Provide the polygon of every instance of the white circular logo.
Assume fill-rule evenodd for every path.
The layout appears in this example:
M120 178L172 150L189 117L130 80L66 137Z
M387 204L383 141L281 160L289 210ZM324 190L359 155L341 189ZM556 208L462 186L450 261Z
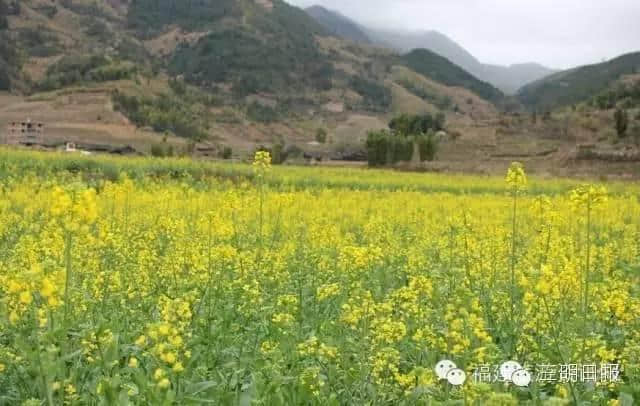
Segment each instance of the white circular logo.
M458 386L462 385L465 382L466 378L466 373L461 369L455 368L448 371L446 377L447 380L451 385Z
M531 383L532 377L531 379L531 375L528 370L523 369L519 369L514 372L511 377L511 381L515 384L514 385L521 387L525 387L527 386Z
M448 360L442 360L436 364L435 368L435 372L439 379L447 379L447 374L450 370L455 369L457 368L456 364L452 361Z
M515 371L522 369L522 367L518 362L514 361L507 361L502 364L499 369L500 370L500 374L504 381L510 381L512 376Z

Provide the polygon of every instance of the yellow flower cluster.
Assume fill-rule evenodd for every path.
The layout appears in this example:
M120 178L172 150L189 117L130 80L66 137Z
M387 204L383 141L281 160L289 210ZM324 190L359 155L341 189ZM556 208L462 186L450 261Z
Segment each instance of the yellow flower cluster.
M317 357L323 361L330 361L334 360L337 356L338 352L337 348L332 346L328 346L320 342L315 336L309 337L309 339L302 343L298 344L297 348L300 355L304 357Z
M339 295L341 290L338 283L332 283L326 284L321 286L317 288L316 295L318 301L323 301L335 296Z
M47 323L47 312L56 309L61 306L62 302L61 293L61 287L64 283L64 273L61 271L55 271L47 274L39 264L34 264L31 269L18 274L8 275L4 278L7 308L9 309L9 319L12 324L17 323L20 319L21 315L34 303L38 308L38 312L42 317L39 318L41 328Z
M346 303L342 303L342 313L341 320L352 328L355 329L362 319L368 318L375 313L375 304L372 298L371 292L366 290L362 291L353 291Z
M385 385L392 384L397 376L399 376L399 371L400 353L396 348L389 347L382 348L370 357L371 367L372 374L376 383L379 385ZM404 381L403 376L400 381Z
M270 341L268 340L261 343L260 350L263 355L268 355L274 353L278 348L278 343L274 341Z
M91 332L80 341L83 348L83 352L87 362L92 363L96 362L98 360L102 359L105 349L114 342L114 336L111 330L107 329L98 333Z
M187 349L185 340L187 340L191 337L190 328L192 318L191 301L194 299L188 295L185 299L180 298L176 299L172 299L165 297L160 298L159 305L162 321L147 325L147 336L140 336L135 343L142 348L148 346L148 352L161 361L175 373L181 373L184 369L184 360L188 360L191 355L191 351ZM162 368L157 370L164 371Z
M258 176L264 176L266 172L270 171L271 165L271 154L267 151L256 151L253 162L254 173Z
M50 211L52 216L57 219L60 225L67 230L87 232L87 226L95 222L98 216L96 197L96 193L94 189L85 189L79 192L71 191L66 191L59 187L55 187L52 192Z
M435 384L437 380L433 371L433 369L421 367L417 367L405 374L399 373L395 374L395 379L399 386L403 387L405 395L408 395L417 388L426 388Z
M506 182L510 189L517 192L521 192L525 190L527 186L527 177L525 173L524 168L522 164L518 162L513 162L508 170L506 178Z
M166 372L163 368L159 368L154 371L153 377L157 384L158 388L163 389L167 389L170 387L171 383L169 379L168 380Z
M607 191L604 186L584 185L580 185L571 191L570 198L571 203L576 207L581 207L586 206L595 207L595 206L606 202L607 198Z
M513 165L505 178L400 173L372 170L271 167L269 153L257 153L253 167L175 161L159 162L95 160L129 171L115 181L50 172L6 178L0 191L0 388L10 388L11 403L130 404L248 403L267 404L544 404L547 400L596 404L629 397L640 370L640 294L637 271L640 267L640 188L627 184L578 186L572 181L528 179L522 165ZM561 385L538 383L535 390L517 390L509 385L475 385L469 380L478 365L498 363L512 357L531 364L620 363L623 368L619 385ZM456 389L434 375L433 368L440 359L450 359L467 373L468 383ZM151 177L143 174L157 165L170 165ZM548 194L529 196L526 185Z
M381 248L374 246L367 246L363 247L355 246L346 246L341 249L339 260L340 268L344 270L344 272L360 272L365 271L373 267L381 264L383 259L383 254Z

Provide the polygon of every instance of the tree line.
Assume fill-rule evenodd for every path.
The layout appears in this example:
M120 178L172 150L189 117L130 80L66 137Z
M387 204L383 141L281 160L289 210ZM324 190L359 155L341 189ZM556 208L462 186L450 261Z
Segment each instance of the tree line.
M387 129L368 132L366 143L367 157L369 166L382 166L396 163L402 161L408 161L412 160L417 147L418 156L421 162L434 160L437 153L438 143L436 132L444 130L445 116L441 113L434 115L428 113L421 115L411 115L403 114L393 118L389 123Z

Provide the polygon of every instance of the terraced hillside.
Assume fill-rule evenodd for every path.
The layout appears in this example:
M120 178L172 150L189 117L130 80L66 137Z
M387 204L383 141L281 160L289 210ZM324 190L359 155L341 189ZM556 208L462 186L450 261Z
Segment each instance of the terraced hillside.
M598 103L623 105L630 96L613 84L593 96L577 111L557 109L547 114L524 113L513 99L502 99L500 92L437 55L419 50L404 57L387 50L338 38L313 21L304 11L277 0L203 1L109 1L67 0L54 3L47 0L1 1L0 35L9 40L0 43L0 81L6 90L0 90L0 127L3 133L8 123L29 119L46 124L46 148L53 148L69 141L82 145L129 147L142 154L245 158L261 145L280 152L281 159L294 162L312 159L332 163L364 158L367 131L387 128L389 121L398 114L445 114L445 134L434 162L422 165L422 169L490 173L503 170L504 161L515 158L528 162L532 171L557 174L634 176L636 113L631 107L628 138L615 136L614 107L593 107ZM585 155L582 145L595 146ZM501 109L515 102L507 114ZM402 165L416 170L415 162Z
M383 127L394 114L404 112L408 100L414 100L410 108L418 113L442 109L452 116L451 123L472 111L461 100L478 99L491 115L496 110L485 102L464 82L440 83L444 72L410 73L412 77L438 84L436 93L418 101L412 93L412 87L396 83L393 73L407 64L392 52L335 38L300 9L292 7L281 1L230 0L226 1L101 1L69 0L53 3L46 0L28 0L17 3L0 0L6 28L0 33L13 41L3 43L0 77L11 92L7 100L18 100L20 108L7 105L0 126L9 121L30 118L46 122L52 142L101 138L107 143L117 140L137 145L142 152L148 152L155 142L174 149L191 144L214 154L228 146L239 154L261 145L281 144L337 157L359 147L368 130ZM321 129L329 133L328 143L316 146L315 133ZM459 100L447 105L434 101ZM452 67L443 65L437 69L447 70ZM105 125L119 127L106 130Z

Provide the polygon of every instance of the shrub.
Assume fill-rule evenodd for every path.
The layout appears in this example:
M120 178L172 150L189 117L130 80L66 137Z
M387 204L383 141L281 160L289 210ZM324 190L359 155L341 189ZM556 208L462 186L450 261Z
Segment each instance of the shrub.
M640 144L640 124L636 123L635 123L630 127L629 132L630 136L636 144Z
M391 130L400 135L405 136L418 135L426 133L431 130L434 131L439 131L444 129L445 120L445 116L442 112L435 115L433 115L426 113L422 115L411 115L403 114L395 117L390 121L388 125Z
M74 85L81 83L115 81L132 77L137 71L136 66L130 63L123 63L113 62L101 55L83 55L81 56L65 56L47 69L46 78L36 85L36 89L42 91L47 91Z
M180 95L181 96L186 94L187 90L185 83L181 80L179 80L175 78L170 78L168 82L169 86L173 91L176 95Z
M208 125L207 117L194 111L193 105L166 95L162 95L154 99L150 98L138 98L134 96L129 96L116 90L112 95L112 99L115 110L121 112L139 127L150 126L157 132L164 132L169 131L178 136L195 140L200 140L208 137L205 129Z
M159 144L153 144L151 147L151 155L155 157L163 157L165 156L165 152L163 146Z
M316 131L316 133L315 138L318 143L322 143L322 144L326 143L327 137L327 131L323 128L318 128Z
M304 151L299 147L295 145L290 145L285 148L284 154L285 152L287 159L295 159L300 158L304 156Z
M639 83L627 84L621 84L614 88L605 90L591 99L590 104L602 110L610 109L617 106L626 109L630 109L640 105L640 81Z
M626 110L620 108L615 111L614 115L615 125L616 131L618 136L622 138L622 137L626 136L628 125L628 114Z
M436 138L433 132L431 130L429 133L418 136L416 140L418 147L420 159L422 161L433 161L437 153L437 149L438 147Z
M30 56L43 57L52 56L60 53L62 49L57 37L48 29L41 25L37 29L31 28L21 28L17 30L19 43Z
M366 144L367 154L367 159L370 166L381 166L389 164L393 164L402 161L410 161L413 155L414 143L412 137L403 137L395 135L385 130L379 131L372 131L368 133Z
M350 86L363 98L362 107L368 110L375 111L384 111L390 107L392 99L390 90L376 82L370 81L359 76L356 76L351 79Z
M412 159L414 147L413 137L405 137L391 136L389 143L391 154L391 159L387 162L393 164L402 161L409 161Z
M410 161L413 156L415 144L417 144L421 161L434 160L437 152L437 141L434 133L443 129L445 117L441 112L434 116L427 114L421 115L411 115L403 114L393 118L389 124L390 131L385 130L369 132L365 144L369 166L379 166L396 163L400 161Z
M94 17L88 17L87 23L83 24L87 27L86 34L90 36L98 39L101 41L108 41L111 35L109 28L104 22Z
M612 108L614 106L615 102L614 98L612 93L608 92L606 92L596 96L593 100L593 104L601 110L604 110Z
M365 143L369 166L379 166L396 163L400 161L410 161L413 157L414 150L417 144L420 161L430 161L434 159L437 153L437 140L434 132L443 130L445 117L441 112L434 116L427 113L422 115L411 115L403 114L393 118L389 123L390 130L374 131L369 132Z
M231 159L233 152L232 148L229 146L224 146L222 150L221 149L220 157L223 159Z
M118 43L116 47L117 52L119 57L124 60L132 61L138 63L143 63L147 61L150 57L149 53L145 47L139 43L138 43L127 37L123 37ZM158 72L153 72L154 77Z
M387 130L381 130L379 131L370 131L367 135L366 144L368 165L373 167L386 165L387 161L388 140L390 135Z
M279 116L278 111L274 108L267 106L262 105L256 102L253 102L248 106L247 111L247 115L249 119L258 122L266 123L270 123L278 120Z
M9 75L8 68L2 61L0 58L0 90L10 90L11 88L11 80Z
M286 159L286 155L284 152L284 145L281 143L277 143L272 146L271 151L272 163L278 165L278 164L282 164Z

